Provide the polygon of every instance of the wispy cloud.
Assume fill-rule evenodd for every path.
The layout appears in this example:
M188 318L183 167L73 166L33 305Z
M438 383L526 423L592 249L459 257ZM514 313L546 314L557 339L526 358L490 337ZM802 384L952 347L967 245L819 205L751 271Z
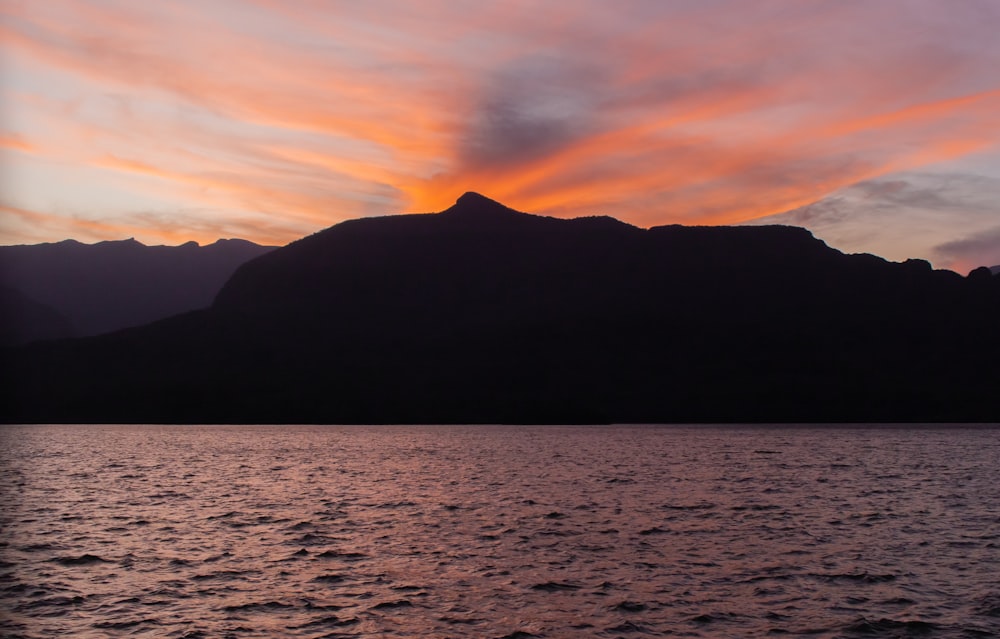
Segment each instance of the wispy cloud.
M937 254L953 269L963 273L981 266L995 266L1000 265L1000 226L995 226L960 239L946 242L935 247Z
M23 236L27 243L50 241L55 238L83 237L87 239L117 239L123 237L122 228L112 223L59 213L41 212L13 205L0 201L0 210L4 215L4 220L0 226L0 231L15 236Z
M32 152L36 151L36 146L31 143L22 136L17 134L0 132L0 148L26 152Z
M933 261L936 266L964 272L977 266L994 264L1000 257L996 223L1000 216L1000 178L964 173L929 173L913 172L856 183L818 201L781 214L760 219L755 223L778 223L802 226L812 229L833 246L852 252L871 252L896 260L919 256Z
M281 216L268 218L257 215L218 217L209 209L173 209L169 211L133 211L96 220L78 211L61 210L55 213L42 212L0 202L0 211L3 215L0 232L20 239L19 243L31 244L72 238L87 242L137 237L147 244L178 245L193 240L205 245L221 238L233 238L250 239L262 244L269 244L269 238L296 237L297 229L289 226Z

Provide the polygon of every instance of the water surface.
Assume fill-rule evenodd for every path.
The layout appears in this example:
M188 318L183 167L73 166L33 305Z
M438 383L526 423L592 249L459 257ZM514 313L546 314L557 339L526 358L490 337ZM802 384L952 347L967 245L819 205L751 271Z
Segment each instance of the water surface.
M1000 429L931 428L853 429L698 427L483 427L30 426L0 430L0 632L7 637L187 637L745 637L756 636L861 637L979 637L1000 634Z

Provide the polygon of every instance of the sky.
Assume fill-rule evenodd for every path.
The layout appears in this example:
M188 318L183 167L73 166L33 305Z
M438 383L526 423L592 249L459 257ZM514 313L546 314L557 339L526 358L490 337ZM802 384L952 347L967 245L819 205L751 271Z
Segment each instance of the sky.
M606 214L643 227L665 224L796 224L844 252L869 252L897 261L918 257L960 272L1000 262L1000 11L997 0L420 0L44 0L3 0L0 14L0 244L135 238L150 245L235 237L280 245L353 217L445 210L465 191L476 191L519 210L561 217Z

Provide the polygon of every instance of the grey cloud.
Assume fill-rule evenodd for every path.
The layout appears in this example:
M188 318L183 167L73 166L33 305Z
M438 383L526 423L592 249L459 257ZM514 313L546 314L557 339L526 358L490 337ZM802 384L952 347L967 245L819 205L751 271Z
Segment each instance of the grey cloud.
M940 174L917 173L909 175L908 179L873 180L860 183L849 188L859 196L867 200L879 201L885 205L930 210L960 209L967 212L993 213L997 211L997 203L1000 199L1000 180L979 175L955 173Z
M779 223L797 226L810 227L822 224L842 222L850 218L854 208L848 200L841 196L833 196L818 201L786 212L751 222L756 223Z
M981 266L1000 265L1000 225L971 235L961 239L944 243L935 247L935 252L942 260L947 262Z
M596 107L602 73L599 68L550 57L536 56L518 61L493 75L478 101L478 107L469 125L461 151L464 162L476 167L505 166L547 155L593 133L597 127Z
M869 218L900 213L951 214L960 215L965 219L1000 215L1000 179L979 175L959 173L906 173L891 179L874 179L854 184L814 203L769 217L768 221L808 226L818 224L837 223L861 216Z
M909 258L929 259L937 267L963 272L978 266L1000 265L1000 178L966 173L909 172L853 184L811 204L779 214L755 220L751 224L779 223L805 227L832 246L847 252L872 252L897 261Z

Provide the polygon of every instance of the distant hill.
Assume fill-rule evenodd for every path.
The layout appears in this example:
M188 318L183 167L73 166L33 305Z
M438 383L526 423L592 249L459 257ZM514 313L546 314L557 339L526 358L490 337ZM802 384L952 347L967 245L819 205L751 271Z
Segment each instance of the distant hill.
M70 240L60 242L34 245L0 246L0 285L13 289L63 316L77 336L95 335L131 326L137 326L180 313L209 306L223 284L241 263L274 249L241 240L220 240L204 248L192 242L179 246L146 246L134 240L108 241L89 245ZM62 329L49 332L36 325L17 329L22 334L30 334L39 339L64 336ZM2 321L11 322L17 318L8 316Z
M369 218L345 222L244 263L229 279L210 308L111 335L39 344L7 352L3 383L15 399L6 420L56 422L412 423L1000 421L1000 280L983 269L965 278L919 260L891 263L870 255L844 255L795 227L633 227L608 217L563 220L519 213L472 192L442 213Z
M990 267L990 271L994 274L1000 274L1000 265L998 265Z

